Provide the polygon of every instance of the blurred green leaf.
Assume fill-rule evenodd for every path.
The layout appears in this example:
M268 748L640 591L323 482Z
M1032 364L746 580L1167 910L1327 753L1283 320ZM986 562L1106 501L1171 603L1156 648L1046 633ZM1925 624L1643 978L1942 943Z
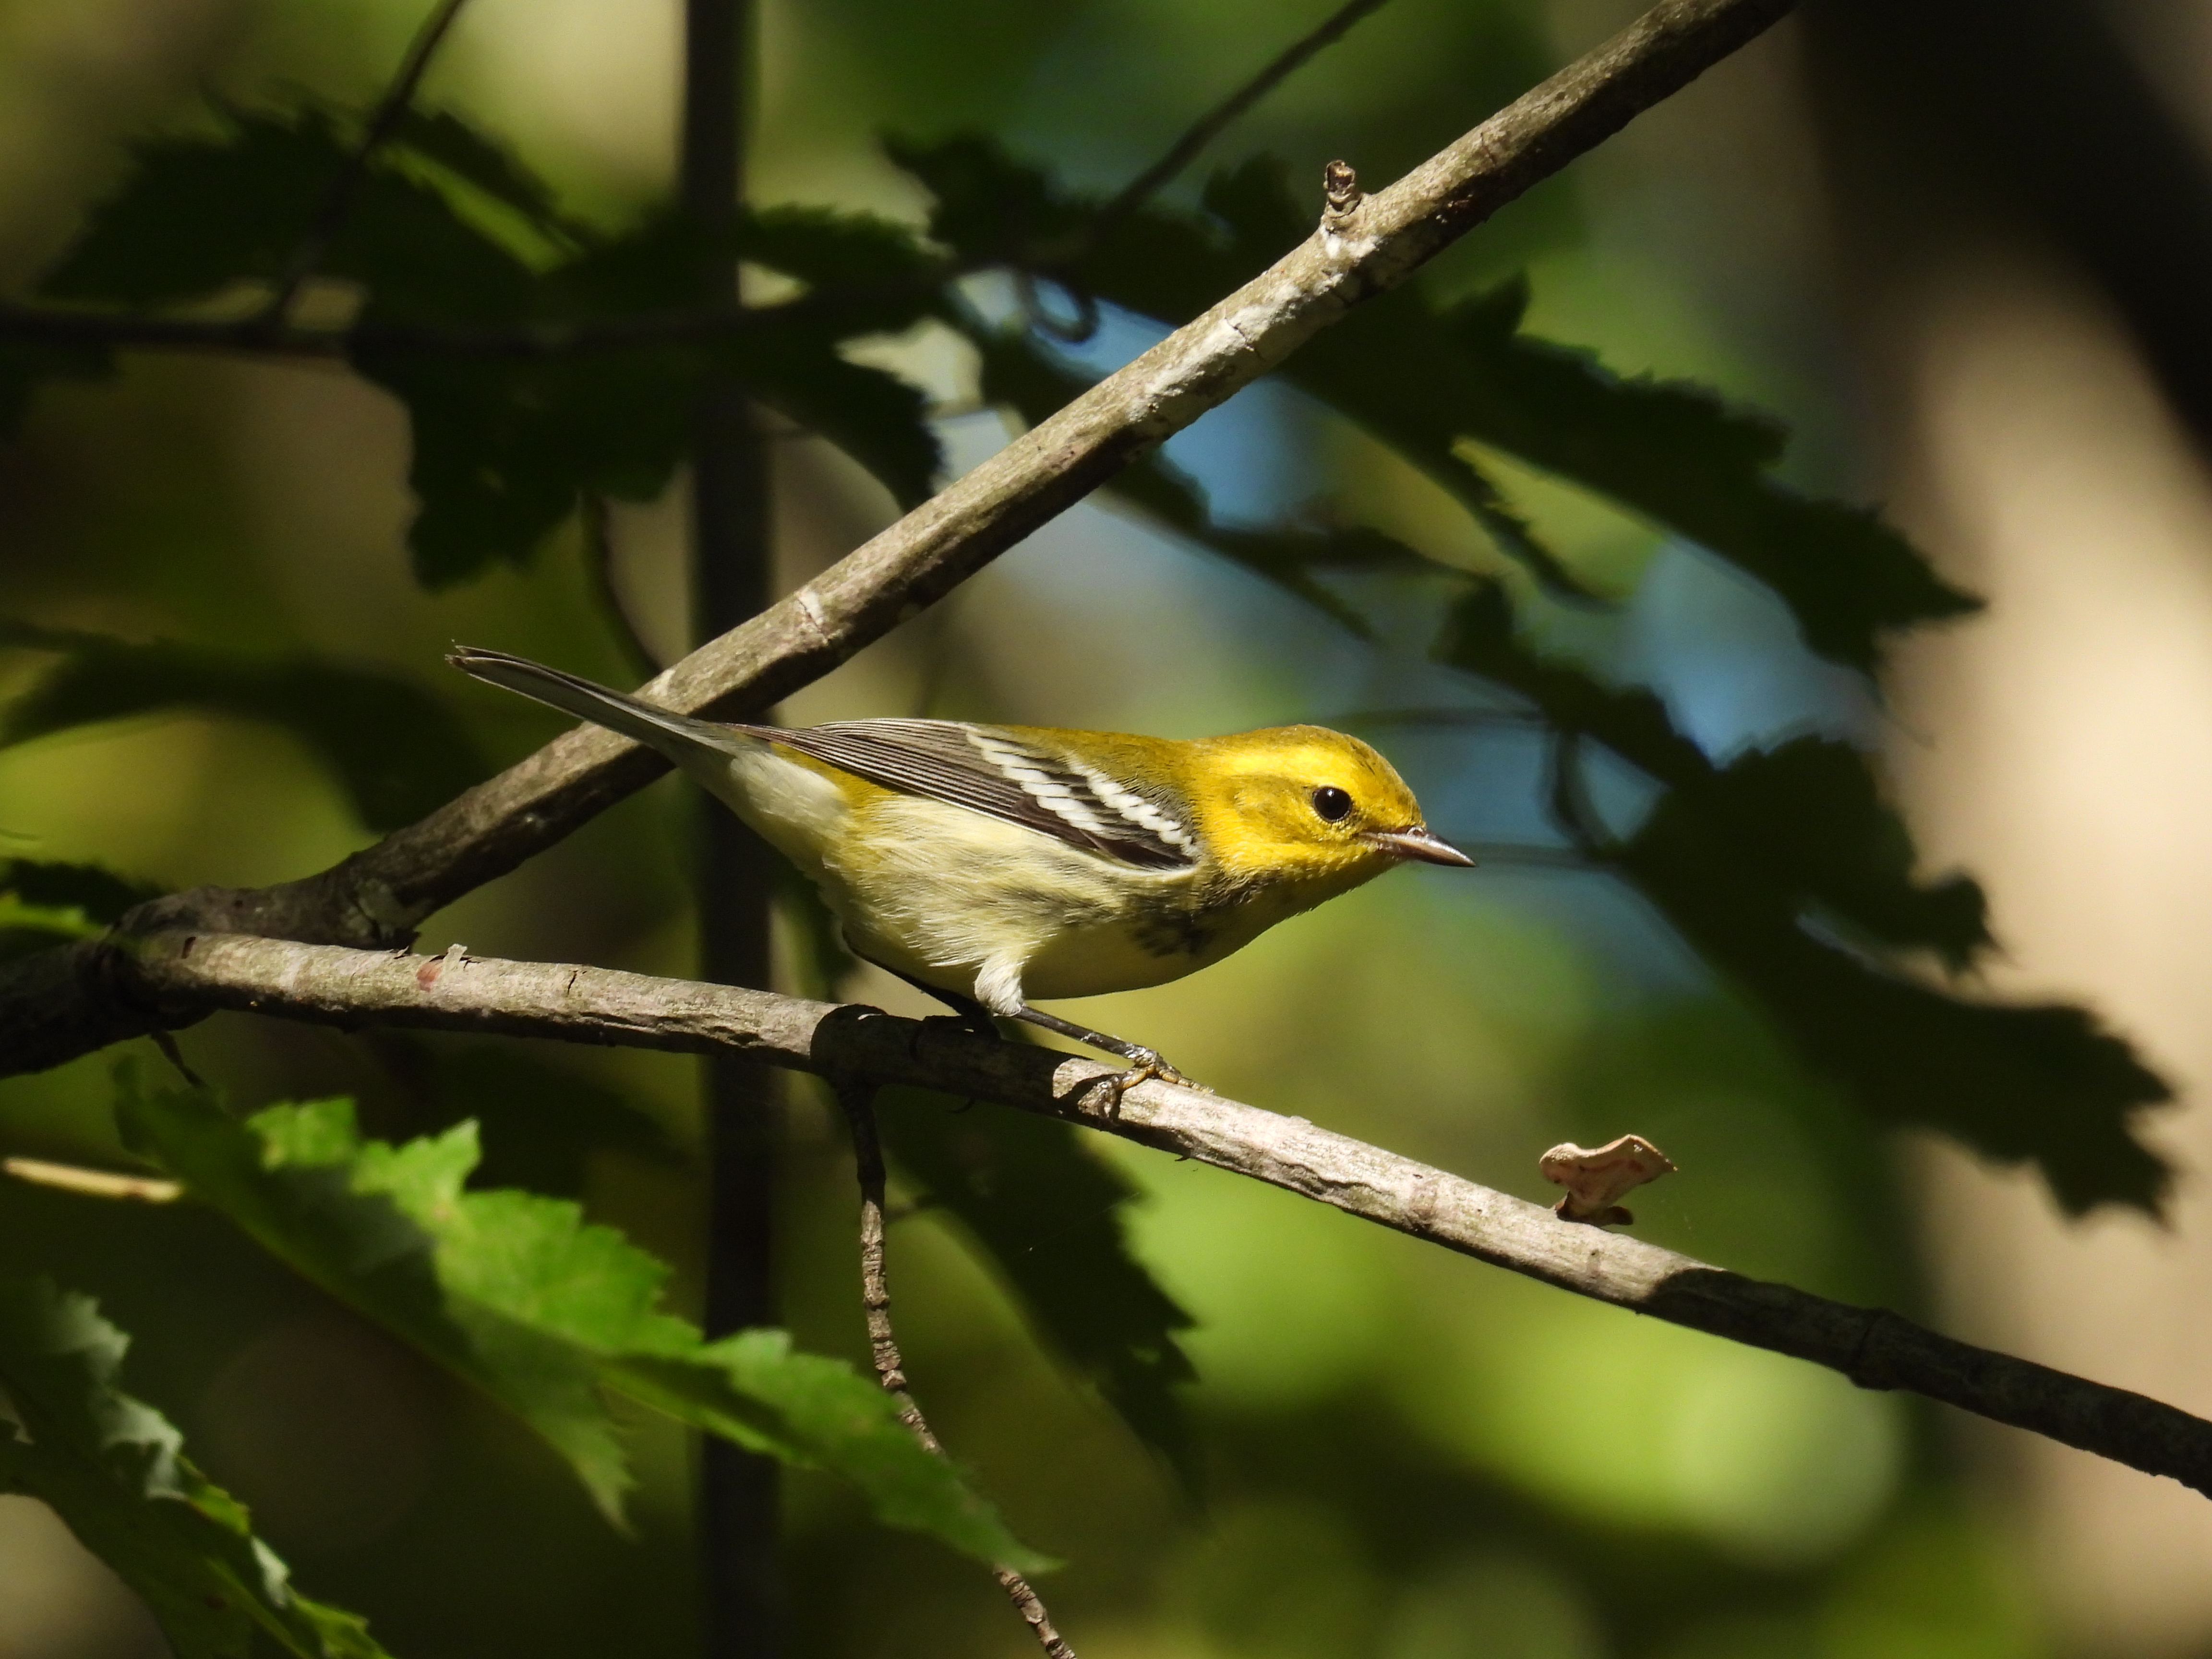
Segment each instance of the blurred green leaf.
M663 1166L679 1164L682 1158L659 1124L618 1092L568 1066L537 1057L544 1049L521 1042L433 1036L387 1030L360 1032L356 1041L368 1044L383 1067L400 1080L411 1100L396 1121L383 1113L371 1121L411 1134L443 1131L471 1118L478 1124L483 1154L472 1178L481 1186L521 1188L559 1196L578 1196L584 1189L589 1160L597 1152L617 1152Z
M395 150L413 152L438 163L491 198L507 205L541 230L572 240L580 239L584 234L563 217L551 186L504 143L451 111L431 111L411 105L403 114L387 142Z
M919 180L933 197L927 233L966 264L1033 265L1055 251L1072 248L1088 234L1104 198L1062 190L1043 169L1017 161L994 138L975 133L957 133L934 141L889 134L882 141L888 159ZM1164 251L1170 258L1183 255L1188 250L1174 246Z
M2136 1135L2144 1109L2171 1098L2171 1088L2085 1009L2063 1005L2009 1006L1969 1001L1907 978L1808 931L1802 893L1744 856L1741 841L1717 835L1695 803L1668 795L1619 854L1619 867L1691 943L1771 1018L1812 1066L1844 1085L1863 1112L1881 1124L1934 1127L2002 1162L2033 1161L2068 1212L2116 1202L2157 1213L2172 1178L2170 1168Z
M886 371L848 361L840 355L836 338L796 331L762 331L738 337L717 359L760 402L837 446L876 477L902 509L915 507L932 495L943 453L927 419L927 400L919 390Z
M50 298L108 301L144 307L206 298L239 281L271 279L297 244L343 159L343 145L328 112L311 107L290 117L227 110L212 134L157 137L132 144L130 166L115 190L94 207L79 236L40 283L39 292Z
M1766 750L1751 750L1714 773L1681 781L1668 799L1668 811L1697 817L1704 840L1729 848L1750 868L1880 947L1932 949L1953 972L1963 971L1992 943L1983 893L1973 880L1956 874L1925 884L1916 879L1911 836L1895 810L1880 796L1869 756L1836 739L1806 735Z
M667 349L527 359L490 359L361 349L354 354L356 368L401 399L410 416L412 445L409 481L419 507L409 536L416 575L433 591L478 577L501 563L525 563L550 533L574 514L585 493L630 501L651 501L666 489L690 441L692 416L704 379L695 354Z
M75 909L90 923L104 926L118 921L128 909L161 896L164 890L157 884L129 878L94 864L0 859L0 892L8 892L29 905Z
M591 495L642 501L665 491L690 444L694 413L710 384L725 380L847 451L909 507L929 495L941 458L921 393L893 375L847 360L845 340L906 329L936 306L930 259L905 230L866 216L782 208L753 216L739 233L743 255L814 283L841 283L845 290L753 330L547 352L433 352L383 339L357 345L354 366L402 399L412 422L410 482L421 509L409 535L417 578L435 589L523 561ZM410 114L365 173L319 270L360 285L364 325L560 325L698 308L716 249L678 215L652 213L619 236L597 235L562 218L548 187L500 144L449 112ZM288 112L228 111L216 134L159 140L137 147L131 170L42 285L47 296L147 306L204 299L240 284L267 283L285 268L349 158L348 122L310 102ZM23 386L64 359L21 352ZM15 384L0 362L0 416Z
M2081 1009L1975 1003L1904 976L1880 960L1815 933L1824 923L1875 945L1928 949L1959 966L1990 943L1980 890L1963 877L1920 884L1908 830L1881 798L1871 757L1837 743L1807 738L1718 769L1674 728L1662 704L1646 690L1612 688L1520 642L1503 586L1482 581L1456 606L1437 645L1438 659L1521 692L1557 730L1593 738L1668 787L1647 818L1623 844L1596 849L1787 1035L1808 1064L1847 1086L1862 1110L1878 1122L1933 1127L1994 1158L2036 1162L2061 1201L2075 1212L2106 1201L2156 1209L2171 1173L2134 1133L2142 1109L2168 1097L2167 1085Z
M204 1476L181 1452L181 1436L155 1409L119 1391L118 1376L129 1339L101 1317L94 1301L41 1281L0 1280L0 1382L9 1411L0 1418L0 1487L36 1498L51 1505L88 1549L108 1565L143 1600L179 1659L251 1659L270 1644L301 1659L384 1659L359 1617L306 1598L290 1587L283 1564L253 1534L244 1507Z
M96 937L131 907L160 896L162 890L155 884L133 882L95 865L0 859L0 962L70 940Z
M1037 1565L949 1462L925 1450L900 1422L890 1395L840 1362L790 1352L783 1333L759 1329L707 1344L693 1325L658 1308L668 1268L609 1228L586 1223L577 1204L510 1189L464 1190L479 1158L474 1123L397 1146L359 1138L346 1099L271 1107L240 1123L208 1089L147 1093L126 1073L118 1103L125 1138L287 1264L403 1337L515 1413L567 1459L603 1510L617 1517L632 1476L602 1391L622 1392L757 1451L838 1474L860 1486L885 1523L925 1531L983 1561Z
M910 1090L886 1090L878 1097L883 1133L891 1158L933 1204L953 1216L982 1259L1003 1280L1046 1343L1089 1380L1136 1434L1170 1462L1187 1486L1195 1487L1200 1474L1194 1432L1176 1388L1197 1375L1176 1339L1195 1322L1162 1290L1130 1248L1122 1213L1139 1192L1120 1172L1091 1154L1067 1123L995 1109L963 1112L951 1097Z
M410 823L484 775L486 764L446 703L397 676L305 658L265 658L172 641L137 644L76 630L58 630L0 617L0 647L54 653L58 659L0 714L0 748L103 721L186 708L276 724L290 732L331 769L365 826L383 831Z
M269 283L285 269L349 158L351 137L337 113L311 101L287 112L226 109L214 134L157 139L135 147L132 166L118 189L94 209L83 232L40 285L45 296L149 306L204 299L240 283ZM533 273L517 253L430 181L407 168L404 147L382 152L364 174L319 267L323 275L359 282L367 290L363 317L416 320L513 320L526 313ZM438 159L482 187L493 169L453 135L452 118L415 129L443 136ZM498 148L479 139L481 152Z
M912 307L903 315L906 324L918 319L938 304L933 284L945 275L939 263L906 227L874 215L798 204L781 204L750 210L741 222L738 251L742 257L816 287L835 284L866 290L877 303ZM903 325L895 309L872 320L872 326L886 332Z

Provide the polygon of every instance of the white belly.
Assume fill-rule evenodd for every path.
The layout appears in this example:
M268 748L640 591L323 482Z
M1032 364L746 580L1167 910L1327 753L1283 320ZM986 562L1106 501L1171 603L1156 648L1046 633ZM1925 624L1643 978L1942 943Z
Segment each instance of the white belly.
M1133 920L1133 909L1176 908L1194 886L1192 872L1141 872L1115 865L1042 833L919 796L893 796L869 804L867 819L822 866L823 895L861 955L933 986L996 1006L1018 990L1015 1000L1084 996L1162 983L1203 966L1214 954L1193 951L1183 937ZM1000 994L978 990L979 977L994 980Z

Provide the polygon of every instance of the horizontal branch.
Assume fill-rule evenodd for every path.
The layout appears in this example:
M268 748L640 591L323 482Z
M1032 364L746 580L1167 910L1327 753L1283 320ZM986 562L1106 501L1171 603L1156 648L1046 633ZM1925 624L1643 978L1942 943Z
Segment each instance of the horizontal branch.
M911 617L1174 434L1271 369L1360 301L1398 283L1456 238L1771 25L1792 0L1664 0L1626 31L1534 89L1387 190L1331 210L1325 227L1272 267L778 604L648 682L644 696L686 712L750 716L811 682ZM132 933L179 927L360 945L401 944L428 915L544 849L665 769L659 757L597 727L574 730L414 824L317 876L262 890L202 890L162 901L129 919ZM99 942L47 953L52 960L0 969L0 1075L54 1065L127 1035L144 1015L115 1001Z
M2212 1424L2140 1395L1948 1338L1887 1310L1859 1308L1721 1269L1634 1238L1563 1220L1548 1210L1340 1134L1203 1091L1146 1082L1109 1105L1114 1066L976 1036L951 1021L915 1022L873 1010L586 967L353 950L239 936L166 935L142 941L125 971L139 995L180 1017L219 1006L343 1027L392 1025L698 1053L730 1052L832 1079L924 1086L1055 1117L1241 1174L1579 1295L1832 1368L1864 1388L1908 1390L2212 1493Z

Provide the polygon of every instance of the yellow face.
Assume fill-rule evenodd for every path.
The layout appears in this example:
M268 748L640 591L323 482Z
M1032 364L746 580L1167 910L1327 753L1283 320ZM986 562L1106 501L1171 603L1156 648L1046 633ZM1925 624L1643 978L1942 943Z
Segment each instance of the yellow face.
M1210 842L1225 869L1236 875L1323 884L1340 891L1407 858L1458 864L1472 863L1430 835L1413 795L1388 762L1363 741L1325 728L1299 725L1242 733L1194 744L1194 795Z

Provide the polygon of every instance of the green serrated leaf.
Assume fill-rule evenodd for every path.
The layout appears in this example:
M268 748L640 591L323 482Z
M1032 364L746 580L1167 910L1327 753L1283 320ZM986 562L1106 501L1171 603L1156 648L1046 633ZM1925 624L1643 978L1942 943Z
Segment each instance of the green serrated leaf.
M1039 1565L947 1462L923 1449L898 1419L891 1396L838 1361L789 1352L778 1333L751 1333L714 1345L658 1304L668 1268L609 1228L585 1222L577 1204L518 1191L467 1189L478 1156L473 1123L396 1146L358 1137L349 1100L275 1106L239 1123L207 1089L145 1093L128 1073L118 1094L118 1118L128 1141L290 1266L404 1338L512 1410L566 1458L603 1510L617 1517L631 1476L602 1391L627 1393L693 1425L794 1463L823 1468L858 1485L885 1522L926 1531L982 1560Z
M1042 170L1016 161L992 137L964 132L933 143L891 134L882 140L888 158L918 179L934 198L928 228L931 236L970 263L1024 263L1038 251L1066 245L1084 232L1103 201L1064 193Z
M921 391L886 371L849 362L838 354L837 343L830 337L763 335L735 341L719 356L741 384L763 404L827 439L866 468L907 509L930 498L943 458L940 446L927 421L927 401Z
M489 360L362 349L356 352L356 367L402 399L413 423L410 482L420 507L409 535L416 575L433 591L477 577L501 562L522 565L551 532L573 516L586 493L631 501L652 500L667 487L690 441L692 416L705 377L698 355L670 349L532 360Z
M382 831L412 822L485 775L486 764L452 712L441 701L395 675L303 657L267 658L172 641L137 643L0 618L0 646L56 653L58 659L0 714L0 748L105 721L187 708L275 724L289 732L332 770L366 827Z
M0 1280L0 1379L11 1413L0 1417L0 1486L40 1498L143 1599L179 1659L252 1659L270 1644L301 1659L386 1659L359 1617L304 1597L289 1585L284 1565L252 1532L245 1508L204 1476L182 1453L180 1435L157 1411L119 1391L118 1375L127 1341L88 1297L59 1291L48 1281Z

